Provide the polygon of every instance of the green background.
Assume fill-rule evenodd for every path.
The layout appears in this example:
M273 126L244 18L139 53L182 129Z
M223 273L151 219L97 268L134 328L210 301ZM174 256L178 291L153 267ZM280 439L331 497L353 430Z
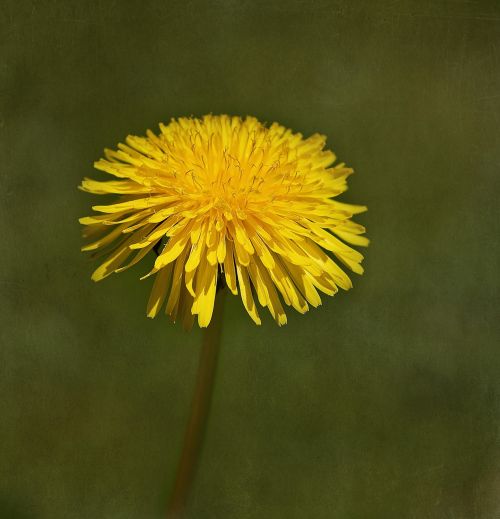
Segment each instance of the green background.
M96 285L89 278L96 264L79 252L81 230L76 218L90 213L96 198L76 190L81 177L93 175L92 162L130 133L139 134L174 116L209 113L252 114L267 122L277 121L307 135L317 131L328 135L328 145L357 172L342 200L369 205L369 212L357 219L367 226L372 243L366 254L364 277L354 276L355 289L324 300L323 306L303 316L289 311L289 325L280 329L267 317L261 327L254 326L235 297L227 301L220 363L206 439L189 506L189 518L487 519L500 517L500 327L499 323L500 5L497 1L321 1L87 2L10 0L1 4L0 119L1 304L0 393L0 516L11 519L78 518L161 518L172 483L196 371L201 332L186 334L163 317L148 321L144 313L151 282L137 279L150 269L148 262Z

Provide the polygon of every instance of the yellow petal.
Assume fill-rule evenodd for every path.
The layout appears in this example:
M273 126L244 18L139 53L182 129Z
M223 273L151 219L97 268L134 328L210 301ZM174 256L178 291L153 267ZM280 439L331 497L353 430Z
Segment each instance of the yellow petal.
M219 239L217 247L217 259L220 264L223 264L226 256L226 241L225 232L220 232L219 235Z
M155 243L151 243L148 247L142 249L137 253L132 261L126 265L115 270L115 273L123 272L136 264L148 254L155 245Z
M273 317L279 326L281 326L287 323L287 318L274 285L266 269L256 257L254 262L257 272L257 280L261 280L263 285L263 289L266 293L267 305Z
M237 261L236 266L238 277L240 292L243 303L246 310L249 315L256 324L260 326L261 321L259 316L257 310L252 294L249 280L248 275L246 268Z
M183 251L187 251L186 245L189 239L189 233L191 225L192 224L188 224L184 229L182 233L177 234L171 238L169 240L165 248L155 261L155 269L160 269L167 264L171 262L180 256Z
M120 212L126 210L137 210L149 208L170 202L178 197L160 196L150 196L152 197L138 198L136 199L114 204L93 206L92 209L99 212L110 213Z
M350 232L340 230L337 228L332 231L338 236L348 243L359 246L364 246L364 247L368 246L370 242L368 238L354 234Z
M111 232L110 232L101 238L94 242L84 246L80 250L85 251L95 250L106 245L110 243L117 238L121 234L128 224L123 224L113 229Z
M175 262L175 266L173 267L172 282L169 297L166 306L165 313L171 316L174 321L176 320L180 294L183 283L184 263L189 248L187 245Z
M191 330L194 324L195 316L191 311L191 307L193 302L193 296L181 288L181 294L180 296L178 313L182 321L182 326L185 331Z
M79 186L81 190L95 194L139 194L152 193L151 187L145 186L129 180L121 181L97 181L87 178L85 178L82 182L81 186Z
M131 253L131 251L128 246L124 244L120 247L103 263L94 271L91 277L92 281L99 281L103 279L111 274L126 260Z
M194 300L196 303L196 312L198 315L198 323L201 328L206 327L209 325L213 312L216 291L217 277L217 266L208 264L206 267L205 274L203 277L203 282L199 288L197 285L196 296Z
M147 306L147 317L153 318L157 315L166 297L172 269L172 262L159 271L155 277L155 279Z
M199 236L198 240L192 244L190 254L185 266L186 272L190 272L195 270L198 266L200 262L203 253L205 249L205 238L207 225L204 225ZM191 238L192 240L192 233Z
M233 243L229 240L226 245L226 255L224 261L224 270L226 283L231 292L236 296L238 292L237 287L237 281L235 269L233 247Z
M321 299L311 280L311 277L307 275L307 273L295 265L287 262L284 262L288 271L290 274L295 284L299 289L308 302L314 307L321 305Z

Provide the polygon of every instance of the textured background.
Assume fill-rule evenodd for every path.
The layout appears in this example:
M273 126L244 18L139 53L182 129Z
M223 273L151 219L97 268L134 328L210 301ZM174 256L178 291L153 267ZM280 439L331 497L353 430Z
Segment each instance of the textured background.
M81 178L92 174L92 162L129 133L140 134L173 116L223 112L276 120L306 134L321 131L337 154L357 171L343 200L368 204L370 212L357 219L368 227L372 245L367 251L366 276L354 278L355 289L326 300L321 308L303 316L289 312L289 325L280 330L267 318L261 328L253 326L236 297L229 300L216 388L204 449L189 508L189 518L487 519L500 517L500 330L499 321L500 11L499 1L349 0L328 1L90 2L8 0L1 5L0 106L1 319L0 378L0 517L11 519L162 518L185 424L196 367L200 333L185 334L162 317L150 322L144 313L151 282L137 280L148 268L144 265L95 285L88 279L95 265L82 253L78 217L89 213L92 197L75 190Z

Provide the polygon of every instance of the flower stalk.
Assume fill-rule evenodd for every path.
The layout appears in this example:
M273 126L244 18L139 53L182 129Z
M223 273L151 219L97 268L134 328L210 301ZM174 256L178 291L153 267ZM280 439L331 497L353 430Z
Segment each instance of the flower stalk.
M209 326L204 330L197 376L191 408L190 415L185 433L183 447L178 466L174 485L169 504L167 514L167 519L179 519L183 516L202 446L205 429L210 407L218 356L222 326L223 304L226 290L223 288L217 292L212 320Z

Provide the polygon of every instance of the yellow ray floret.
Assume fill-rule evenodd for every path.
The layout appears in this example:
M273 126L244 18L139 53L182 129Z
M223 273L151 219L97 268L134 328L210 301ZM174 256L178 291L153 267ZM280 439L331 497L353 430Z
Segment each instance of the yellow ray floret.
M130 136L115 150L105 150L105 158L96 162L94 167L116 178L108 181L83 180L80 188L88 193L119 195L114 203L92 206L98 214L81 218L85 237L91 240L82 250L104 252L108 258L91 276L96 281L150 258L151 270L144 278L154 275L155 280L147 307L147 315L154 318L164 305L167 315L190 329L196 316L200 327L207 327L211 320L218 283L225 283L234 296L239 293L245 309L256 324L261 324L256 302L265 307L280 326L288 322L282 303L302 313L321 304L320 292L333 296L340 288L348 290L353 283L334 259L360 275L363 256L349 245L368 246L364 227L351 221L352 216L366 210L365 206L342 203L332 199L347 190L347 178L353 171L343 164L333 165L336 158L332 152L324 149L325 137L318 134L306 138L276 123L266 126L253 117L207 116L200 118L182 118L160 125L159 136L148 130L146 137Z

